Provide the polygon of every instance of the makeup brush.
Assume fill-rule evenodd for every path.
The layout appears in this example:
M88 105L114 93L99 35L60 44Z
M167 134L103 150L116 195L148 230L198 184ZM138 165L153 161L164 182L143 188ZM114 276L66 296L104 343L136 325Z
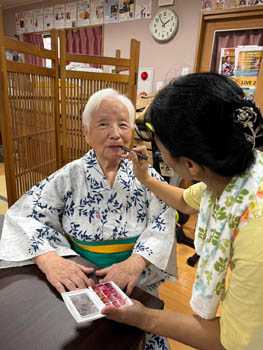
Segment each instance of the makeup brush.
M148 156L137 151L134 151L136 153L138 157L139 157L143 159L148 160ZM129 148L125 146L120 146L122 150L127 151L125 152L129 152L133 151L134 150L132 150Z

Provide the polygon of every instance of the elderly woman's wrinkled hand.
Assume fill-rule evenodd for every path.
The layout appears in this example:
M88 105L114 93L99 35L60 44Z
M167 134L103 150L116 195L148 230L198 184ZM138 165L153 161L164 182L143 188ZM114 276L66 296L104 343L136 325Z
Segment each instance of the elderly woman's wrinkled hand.
M126 260L120 263L114 264L110 267L95 271L97 276L105 276L99 281L101 282L114 281L122 290L127 286L126 292L127 296L131 294L137 282L139 277L146 266L147 262L143 257L137 254L134 254Z
M32 259L45 274L49 282L56 288L59 293L62 293L66 291L66 289L71 290L86 288L89 286L94 284L94 281L88 278L87 275L93 273L94 269L92 268L86 267L71 260L69 260L59 256L56 252L49 252Z
M107 316L107 318L115 321L121 323L125 323L129 325L143 329L150 324L147 325L147 321L148 317L147 317L149 309L148 309L141 304L141 303L137 301L132 299L133 305L121 308L117 308L111 307L113 306L102 308L104 309L100 312L103 314Z

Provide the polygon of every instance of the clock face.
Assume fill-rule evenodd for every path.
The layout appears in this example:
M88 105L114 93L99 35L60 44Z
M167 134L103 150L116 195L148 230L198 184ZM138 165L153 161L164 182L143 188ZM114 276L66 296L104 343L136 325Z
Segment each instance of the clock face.
M167 41L171 39L176 33L178 28L178 18L174 11L170 9L160 9L152 19L150 26L150 30L152 35L156 40L161 41Z

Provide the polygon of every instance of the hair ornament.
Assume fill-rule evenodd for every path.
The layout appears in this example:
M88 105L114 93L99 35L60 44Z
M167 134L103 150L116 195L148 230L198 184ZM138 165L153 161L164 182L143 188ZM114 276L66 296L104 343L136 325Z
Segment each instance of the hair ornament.
M145 122L145 126L153 133L155 132L153 125L149 122Z
M246 137L246 140L252 144L252 150L256 149L255 148L256 143L256 139L263 136L263 128L261 124L254 130L254 124L256 123L258 116L253 107L251 107L243 106L243 107L236 109L234 113L234 122L241 125L245 129L249 129L246 131L250 131L250 135L246 132L244 132L244 136Z

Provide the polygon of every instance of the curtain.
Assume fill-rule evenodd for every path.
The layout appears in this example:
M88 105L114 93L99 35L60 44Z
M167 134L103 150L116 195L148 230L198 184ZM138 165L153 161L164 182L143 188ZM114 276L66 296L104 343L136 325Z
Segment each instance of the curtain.
M77 30L66 30L66 49L67 53L71 53L91 55L101 56L102 50L102 26L95 27L89 27L81 28ZM100 68L100 65L94 65L94 64L90 67Z
M218 72L220 62L220 58L221 48L232 48L236 47L240 45L256 45L263 46L263 29L248 29L244 30L222 31L215 32L215 36L210 72Z
M24 42L38 46L42 48L44 48L44 43L43 38L41 34L24 34L23 36L23 40ZM29 55L25 55L25 62L27 63L36 65L46 67L46 60L43 58L36 56Z

